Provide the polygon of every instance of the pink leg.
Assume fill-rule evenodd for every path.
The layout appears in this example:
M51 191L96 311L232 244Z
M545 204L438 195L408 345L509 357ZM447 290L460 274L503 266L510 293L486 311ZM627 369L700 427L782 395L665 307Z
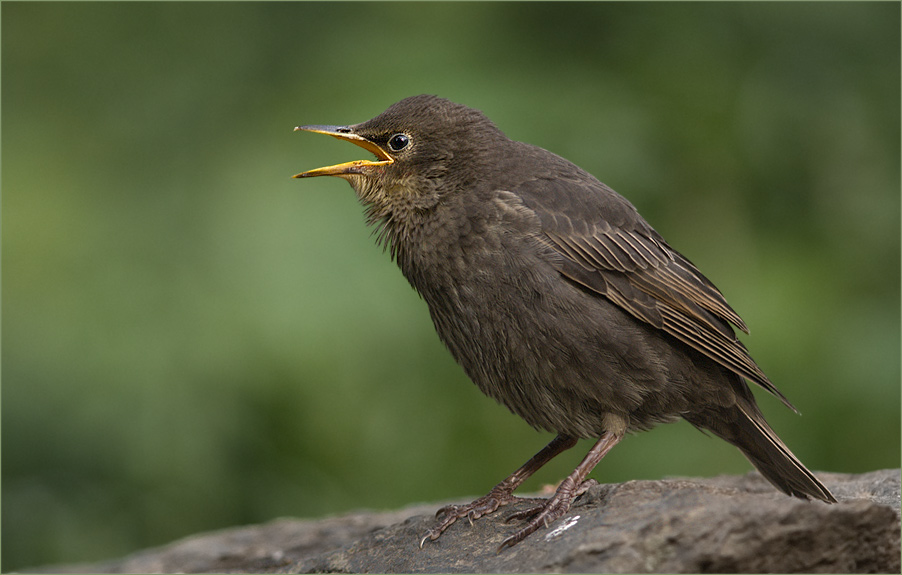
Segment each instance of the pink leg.
M585 480L589 474L611 448L621 440L623 436L605 432L575 470L560 485L555 494L541 505L533 509L515 514L512 518L522 518L534 516L527 525L503 541L499 547L499 551L506 547L510 547L518 543L541 527L545 527L568 512L572 501L595 482Z
M514 473L494 487L488 494L467 505L450 505L437 510L436 517L443 514L446 516L420 540L420 548L427 539L435 540L458 519L465 517L471 522L495 511L500 507L519 499L513 495L513 491L517 488L528 478L549 461L562 452L573 447L577 442L576 438L563 435L558 435L545 447Z

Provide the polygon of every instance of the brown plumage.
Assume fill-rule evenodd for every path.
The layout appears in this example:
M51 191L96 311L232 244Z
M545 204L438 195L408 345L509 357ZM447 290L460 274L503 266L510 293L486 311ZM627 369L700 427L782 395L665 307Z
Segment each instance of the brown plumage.
M425 300L439 336L478 387L535 427L558 432L555 440L485 496L466 506L451 506L438 511L445 517L422 539L435 539L461 516L476 519L514 500L513 491L543 464L581 438L598 438L593 449L546 503L519 516L530 520L501 545L512 545L566 513L573 499L592 484L587 474L627 432L646 429L681 417L737 446L769 481L786 494L835 503L833 495L804 467L766 423L744 379L756 383L795 409L758 367L731 328L748 329L714 285L693 264L669 246L627 200L572 163L541 148L510 140L479 111L432 96L416 96L399 102L374 119L352 126L305 126L298 129L327 134L359 145L376 154L376 161L361 160L305 172L295 177L338 176L349 182L366 208L368 219L409 281Z

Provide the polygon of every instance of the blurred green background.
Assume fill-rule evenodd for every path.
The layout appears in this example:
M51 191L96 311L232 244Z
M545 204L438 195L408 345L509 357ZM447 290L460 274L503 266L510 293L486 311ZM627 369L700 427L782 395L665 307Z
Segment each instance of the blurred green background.
M291 131L299 123L359 123L406 96L430 92L481 109L510 135L566 156L627 196L664 236L714 280L753 331L744 340L763 369L805 415L800 418L760 393L763 410L782 437L811 469L851 473L900 466L900 8L898 3L515 4L511 3L2 3L2 336L2 568L108 558L205 530L290 516L305 517L482 494L550 440L480 394L444 350L418 297L371 237L349 185L339 179L291 180L301 170L363 157L359 149L335 140ZM735 449L680 422L628 438L593 473L602 482L746 472L751 467ZM586 452L587 441L541 470L526 490L562 479Z

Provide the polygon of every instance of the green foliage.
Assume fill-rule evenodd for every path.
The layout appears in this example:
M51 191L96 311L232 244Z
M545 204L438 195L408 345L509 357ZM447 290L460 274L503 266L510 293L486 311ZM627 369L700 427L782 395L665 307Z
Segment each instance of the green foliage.
M359 157L359 148L291 131L298 124L363 122L404 96L431 92L483 110L509 134L570 158L631 199L652 224L716 283L752 329L746 343L769 376L805 414L801 419L763 395L762 407L781 436L812 469L851 472L900 466L900 9L898 3L425 3L6 3L2 4L3 217L2 569L110 557L207 529L290 516L312 516L484 493L548 441L472 387L435 337L424 305L372 240L349 186L339 180L293 181L292 173ZM744 472L751 468L735 449L680 423L627 439L594 472L599 481ZM583 444L542 471L527 489L562 478L586 452Z

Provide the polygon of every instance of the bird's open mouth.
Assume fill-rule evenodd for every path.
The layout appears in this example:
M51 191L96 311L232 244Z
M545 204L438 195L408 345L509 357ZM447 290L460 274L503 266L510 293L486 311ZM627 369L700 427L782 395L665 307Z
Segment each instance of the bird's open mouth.
M295 131L306 131L329 135L342 140L348 141L371 152L377 157L377 161L367 160L358 160L320 168L300 173L293 176L295 178L300 178L322 176L344 176L362 173L361 169L367 167L390 165L394 160L376 144L354 133L349 127L342 126L309 125L296 127Z

